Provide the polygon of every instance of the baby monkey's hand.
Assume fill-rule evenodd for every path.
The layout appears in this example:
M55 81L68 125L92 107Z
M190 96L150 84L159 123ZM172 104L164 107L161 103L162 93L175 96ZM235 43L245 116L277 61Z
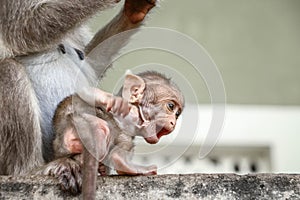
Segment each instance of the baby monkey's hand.
M110 111L112 113L116 115L119 115L124 117L128 115L132 107L132 105L126 100L121 97L115 96L110 93L104 91L97 88L90 87L86 87L79 91L78 92L79 96L87 103L90 105L98 107L102 107L104 109L108 112Z
M114 96L111 94L107 93L107 96L104 102L104 103L106 107L106 111L109 112L109 111L113 113L113 114L120 115L124 117L128 115L132 107L130 103L126 100L121 97L115 96Z
M129 114L131 108L131 104L129 104L127 100L126 100L121 97L119 97L111 95L111 96L112 97L108 98L106 106L106 111L110 111L115 114L120 115L124 117Z

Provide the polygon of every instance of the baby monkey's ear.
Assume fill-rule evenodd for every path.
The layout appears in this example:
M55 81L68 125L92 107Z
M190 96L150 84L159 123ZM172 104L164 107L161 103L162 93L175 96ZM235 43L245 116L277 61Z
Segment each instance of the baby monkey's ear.
M136 75L132 74L133 73L129 70L126 71L125 79L122 92L122 97L131 103L139 103L141 100L142 99L145 88L145 81L140 77Z

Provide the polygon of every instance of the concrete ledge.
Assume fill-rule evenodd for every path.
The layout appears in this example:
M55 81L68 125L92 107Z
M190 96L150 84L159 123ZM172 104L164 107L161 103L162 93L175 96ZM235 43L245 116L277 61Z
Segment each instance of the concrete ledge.
M180 199L267 199L300 199L300 174L296 175L286 174L267 174L245 175L240 176L233 174L189 174L185 175L169 175L147 176L133 176L135 177L122 176L98 177L97 199ZM0 200L13 199L80 199L80 197L68 196L68 194L61 192L55 179L39 176L32 176L30 177L0 177Z

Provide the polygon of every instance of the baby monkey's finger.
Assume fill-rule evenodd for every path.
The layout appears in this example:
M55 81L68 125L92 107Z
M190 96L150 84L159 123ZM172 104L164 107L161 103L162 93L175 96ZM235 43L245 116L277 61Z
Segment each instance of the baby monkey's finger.
M128 101L124 100L123 99L122 106L121 110L122 108L122 114L121 112L122 117L126 117L129 113L132 107L132 106Z

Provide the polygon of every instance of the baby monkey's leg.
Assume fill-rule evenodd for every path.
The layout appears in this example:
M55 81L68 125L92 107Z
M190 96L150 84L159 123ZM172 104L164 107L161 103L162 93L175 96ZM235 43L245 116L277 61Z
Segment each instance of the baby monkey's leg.
M115 152L116 153L113 153L111 158L115 169L119 175L156 175L157 173L157 166L153 165L149 166L145 166L137 165L126 159L126 154L119 153Z
M85 149L92 154L95 158L96 159L101 162L107 154L108 152L108 148L110 140L110 130L109 130L107 122L103 120L102 119L90 114L82 114L77 116L73 116L74 125L76 129L76 133L74 133L75 137L77 136L77 137L74 141L78 144L77 140L81 141L82 142L78 145L81 145L81 152L77 152L79 153L83 153L83 149ZM74 153L78 153L76 152L71 152ZM65 144L66 146L69 144Z
M70 120L64 120L56 122L56 134L53 147L55 154L55 158L63 157L67 155L82 154L84 149L84 144L86 147L92 153L94 146L90 145L97 145L98 149L98 154L97 159L101 161L106 154L110 138L110 132L108 127L107 122L95 116L88 114L73 114L75 115L69 116ZM94 144L90 143L94 141Z
M134 164L131 159L133 154L133 139L132 137L125 134L120 134L118 138L116 139L115 144L116 145L111 151L108 157L115 170L116 170L118 174L123 175L151 175L157 174L157 168L155 165L149 166L142 166Z
M71 115L71 120L58 120L56 124L57 129L56 132L56 138L54 142L54 150L57 159L49 163L36 171L36 174L50 175L58 179L63 190L70 191L75 194L79 192L84 184L89 184L89 187L84 187L90 189L95 189L90 187L91 183L95 185L94 183L97 176L99 161L104 158L108 151L108 146L110 138L110 133L106 122L103 120L92 115L86 114L82 114L80 115ZM82 170L84 175L93 178L82 178ZM90 137L93 137L91 141L95 143L90 143ZM83 152L86 156L81 156ZM82 138L84 142L80 142ZM88 182L84 180L90 180ZM68 128L61 128L66 127Z
M77 126L78 135L83 143L83 174L82 191L82 195L83 199L95 199L96 187L96 183L99 165L99 164L104 158L108 152L109 140L109 131L107 123L101 119L89 114L82 114L82 119L74 117L74 121ZM87 122L87 124L84 123Z

